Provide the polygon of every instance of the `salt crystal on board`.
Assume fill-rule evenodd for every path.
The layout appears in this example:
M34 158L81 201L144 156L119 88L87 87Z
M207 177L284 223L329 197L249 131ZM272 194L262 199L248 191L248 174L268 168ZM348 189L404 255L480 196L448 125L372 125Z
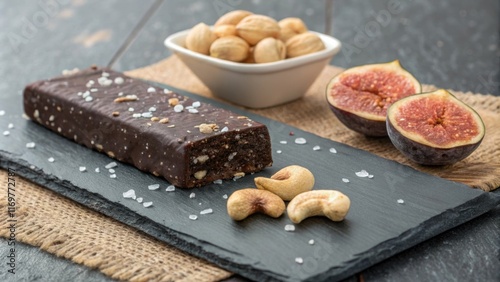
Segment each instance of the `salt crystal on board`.
M129 198L136 199L136 197L135 190L131 189L123 193L123 197L125 198Z
M298 144L302 145L307 143L307 140L304 138L296 138L295 141L296 144Z
M360 171L359 171L355 173L357 175L355 176L362 177L368 177L370 175L366 170L362 170Z
M200 214L203 215L208 214L212 214L213 212L214 211L210 208L200 211Z
M160 188L160 184L151 184L153 185L149 185L148 188L150 190L156 190Z

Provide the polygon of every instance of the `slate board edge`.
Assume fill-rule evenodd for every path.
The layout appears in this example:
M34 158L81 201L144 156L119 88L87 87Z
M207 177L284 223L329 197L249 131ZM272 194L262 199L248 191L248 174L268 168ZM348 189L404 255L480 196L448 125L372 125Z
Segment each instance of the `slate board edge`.
M172 230L158 223L139 215L120 204L108 201L100 195L75 186L70 181L58 178L52 175L43 173L40 169L35 171L30 168L30 164L13 154L0 150L0 167L17 169L17 174L31 180L36 183L46 187L53 191L123 223L138 229L166 243L174 246L186 252L205 259L218 265L223 268L251 279L267 281L296 281L291 277L282 275L277 273L256 269L249 265L234 264L223 257L233 252L197 239L189 235ZM428 220L422 225L403 233L397 237L377 245L369 251L362 253L342 267L334 267L320 275L304 278L309 281L328 280L334 279L339 280L350 276L389 257L482 214L490 210L500 202L500 197L493 199L495 195L488 193L484 193L464 204ZM145 81L151 84L170 89L180 94L221 107L229 107L232 111L246 115L255 120L266 120L266 118L259 115L247 112L243 109L191 93L169 86L149 81ZM460 220L456 220L461 211L471 209L473 203L484 201L483 197L489 199L489 203L481 203L481 209L476 210ZM451 224L439 226L431 226L435 219L442 221L442 218L453 219ZM426 236L421 236L417 230L427 230L426 225L430 227L438 227L432 232L427 232ZM221 251L222 256L217 256L202 247L207 246ZM295 132L312 134L289 125L283 124ZM407 242L411 243L394 249L394 242ZM374 259L368 257L374 254L383 254ZM119 219L113 211L118 211ZM360 149L343 144L356 150ZM456 215L450 217L446 214Z
M386 259L453 228L465 223L489 211L500 204L500 194L496 193L484 193L464 204L453 208L431 218L420 225L414 228L407 230L397 237L386 241L374 247L368 251L358 254L356 258L349 262L353 265L347 268L351 275L357 273ZM339 267L334 267L320 275L311 277L305 281L326 281L330 279L340 280L350 277L344 275ZM407 244L397 244L402 242Z
M34 170L30 168L30 164L5 151L0 151L0 167L14 169L17 174L45 187L74 201L132 227L136 228L149 235L186 252L211 262L223 268L247 278L259 281L293 281L277 273L263 272L250 266L236 264L206 251L198 245L208 244L188 235L177 232L137 214L120 204L109 201L98 194L92 193L74 186L71 182L57 178L52 175L45 174L40 170ZM349 277L400 252L487 212L500 203L500 195L485 192L464 204L448 210L428 220L418 227L408 230L397 237L376 246L367 252L361 253L347 265L333 268L318 276L308 277L306 281L342 280ZM395 242L404 242L407 244L396 247ZM218 248L222 253L231 251ZM116 214L122 215L118 218ZM466 216L462 217L465 212ZM460 216L461 220L457 220Z

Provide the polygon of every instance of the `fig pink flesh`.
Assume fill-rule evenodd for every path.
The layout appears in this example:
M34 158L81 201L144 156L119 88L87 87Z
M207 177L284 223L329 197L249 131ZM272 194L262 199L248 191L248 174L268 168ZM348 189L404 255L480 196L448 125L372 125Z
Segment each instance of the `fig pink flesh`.
M388 71L381 68L376 69L370 69L370 71L363 73L350 73L342 76L336 84L331 87L330 94L334 101L337 107L355 112L361 111L380 116L385 116L387 112L387 108L393 103L400 99L411 95L417 92L412 82L406 76L394 73L394 71ZM356 99L352 98L356 95Z
M467 110L448 100L425 98L410 101L410 102L404 106L400 107L397 112L395 118L397 125L407 132L421 136L431 143L439 146L443 146L457 141L466 142L471 140L479 134L478 129L479 127L472 115Z

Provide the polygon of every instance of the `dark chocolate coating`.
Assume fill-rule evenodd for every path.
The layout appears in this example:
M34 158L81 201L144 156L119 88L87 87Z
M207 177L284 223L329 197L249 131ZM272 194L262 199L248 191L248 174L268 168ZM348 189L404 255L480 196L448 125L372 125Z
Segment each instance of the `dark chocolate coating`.
M218 179L227 179L243 173L257 172L272 164L272 156L269 132L266 126L226 110L203 103L198 107L189 108L196 101L166 90L152 86L145 82L105 68L90 68L74 74L35 82L27 85L24 91L24 111L31 119L63 136L87 147L103 152L120 161L132 164L141 170L150 172L157 176L163 176L174 185L187 188L204 185ZM218 125L218 129L211 133L202 133L199 127L202 123ZM179 104L184 106L183 112L175 112L173 107L169 102L169 98L178 98ZM139 100L123 102L114 100L128 95L136 95ZM168 118L168 123L159 123L163 118Z

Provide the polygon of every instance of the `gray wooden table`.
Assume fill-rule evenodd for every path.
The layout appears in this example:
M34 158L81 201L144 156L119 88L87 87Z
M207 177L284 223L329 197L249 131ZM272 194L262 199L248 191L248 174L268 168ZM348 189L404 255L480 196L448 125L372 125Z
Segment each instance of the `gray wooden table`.
M500 95L499 1L495 0L420 1L386 0L369 1L355 0L315 1L233 1L226 0L208 1L198 0L140 1L124 0L96 1L74 0L24 1L0 1L0 95L4 97L20 95L25 83L60 74L63 69L84 68L91 64L108 65L118 70L127 70L151 64L170 55L163 45L164 38L173 32L188 28L201 21L212 23L222 14L233 9L245 9L275 17L298 16L304 19L310 29L331 34L343 42L343 49L330 63L342 67L399 59L421 82L457 90ZM500 206L487 213L372 267L347 280L386 281L500 281ZM31 246L18 244L18 270L15 277L8 273L6 266L0 267L0 281L103 281L112 280L98 272L54 256ZM0 248L2 256L7 253L7 241L0 238ZM245 281L236 275L228 280Z

